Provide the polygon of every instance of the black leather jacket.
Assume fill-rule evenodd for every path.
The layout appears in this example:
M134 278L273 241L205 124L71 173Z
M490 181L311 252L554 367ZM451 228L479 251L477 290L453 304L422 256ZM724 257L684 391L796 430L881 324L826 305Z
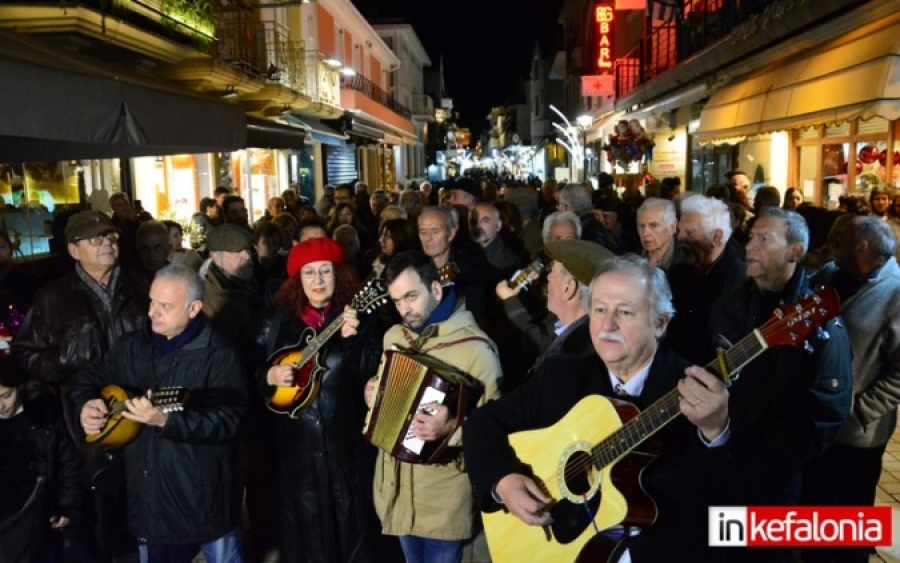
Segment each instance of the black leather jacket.
M240 522L240 496L235 464L235 438L247 401L246 388L233 347L207 325L195 338L178 350L163 357L156 350L149 330L137 331L124 336L104 358L94 363L75 379L71 396L76 410L79 414L86 402L99 396L100 390L108 384L117 384L133 393L163 387L178 386L188 389L190 396L183 412L171 412L164 427L144 427L135 441L125 447L128 490L129 527L139 541L154 544L201 544L219 538L237 527Z
M51 282L39 291L12 345L12 353L30 376L66 397L74 375L105 354L122 335L146 325L150 289L146 281L123 270L119 276L110 311L106 312L101 301L76 273L71 273ZM63 401L66 417L74 436L80 435L76 423L70 415L70 406L67 401Z
M376 548L377 523L371 499L375 449L363 441L362 432L365 416L364 389L367 380L376 374L381 354L381 337L377 315L362 317L358 335L347 339L335 334L320 351L318 361L324 370L321 374L321 388L316 398L293 419L285 415L269 413L278 443L276 453L279 478L279 516L282 532L282 557L290 561L303 559L318 563L361 563L373 561ZM266 320L263 340L267 353L300 343L306 326L298 317L277 313ZM265 382L269 365L266 361L257 371L262 396L268 398L275 390ZM334 320L338 312L333 309L325 320L324 327Z
M146 282L122 270L111 310L107 313L99 299L74 272L49 283L36 296L32 307L26 316L12 347L13 353L32 377L54 388L64 385L67 379L104 354L122 334L144 326L148 308L149 288Z

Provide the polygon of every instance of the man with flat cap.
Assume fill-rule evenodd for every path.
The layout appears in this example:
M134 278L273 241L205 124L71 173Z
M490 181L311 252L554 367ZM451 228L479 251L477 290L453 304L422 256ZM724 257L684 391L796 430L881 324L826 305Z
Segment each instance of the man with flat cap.
M203 304L203 310L213 327L231 340L254 334L261 322L262 305L260 293L254 279L252 257L253 233L233 223L226 223L210 230L207 241L211 262L204 278L206 297Z
M588 328L586 302L588 287L595 274L606 261L614 255L611 251L593 242L580 240L559 240L546 243L544 252L551 261L547 281L547 310L557 318L548 331L548 323L533 319L518 297L522 288L510 288L505 280L496 285L496 294L502 301L504 310L510 322L524 333L529 345L538 347L540 355L529 373L533 372L547 357L560 354L583 354L593 349Z
M106 214L98 211L82 211L69 217L65 230L68 254L75 260L75 270L49 283L38 292L12 346L12 352L31 378L41 382L56 392L58 397L67 398L78 373L94 361L104 356L121 336L145 326L148 303L149 285L147 281L121 268L119 262L119 231ZM92 560L102 561L134 549L129 533L121 529L124 518L124 505L116 506L123 497L118 490L106 493L94 492L94 512L97 553L91 554ZM76 444L84 445L83 433L69 400L63 399L62 404L67 426ZM75 520L76 528L85 523Z
M460 205L466 207L470 212L483 198L483 193L481 187L478 182L470 178L464 177L451 182L447 187L451 190L452 194L449 203L452 205Z

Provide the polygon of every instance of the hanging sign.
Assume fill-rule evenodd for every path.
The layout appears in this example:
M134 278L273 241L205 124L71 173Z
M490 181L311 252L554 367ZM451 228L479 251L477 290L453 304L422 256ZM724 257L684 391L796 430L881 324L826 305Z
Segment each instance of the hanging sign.
M610 1L604 2L596 2L593 6L593 23L595 32L594 37L596 38L595 49L595 68L598 74L613 72L614 68L613 33L613 26L615 15L614 2Z

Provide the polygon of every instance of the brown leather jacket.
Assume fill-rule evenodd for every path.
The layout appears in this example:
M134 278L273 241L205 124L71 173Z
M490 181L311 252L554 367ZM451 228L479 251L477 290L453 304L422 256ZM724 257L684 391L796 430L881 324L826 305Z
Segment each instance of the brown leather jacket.
M147 318L149 291L147 282L122 270L119 276L110 311L106 312L101 301L74 271L49 283L39 291L12 345L12 353L31 377L49 386L63 397L67 397L71 377L105 354L122 334L144 326ZM67 401L63 401L68 415Z

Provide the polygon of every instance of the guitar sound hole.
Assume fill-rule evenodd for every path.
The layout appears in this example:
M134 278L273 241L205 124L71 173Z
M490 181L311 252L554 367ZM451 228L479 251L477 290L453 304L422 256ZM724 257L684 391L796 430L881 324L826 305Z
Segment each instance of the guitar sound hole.
M568 490L575 496L580 497L589 494L594 476L594 467L591 461L590 455L586 452L579 451L575 453L566 461L564 482Z

